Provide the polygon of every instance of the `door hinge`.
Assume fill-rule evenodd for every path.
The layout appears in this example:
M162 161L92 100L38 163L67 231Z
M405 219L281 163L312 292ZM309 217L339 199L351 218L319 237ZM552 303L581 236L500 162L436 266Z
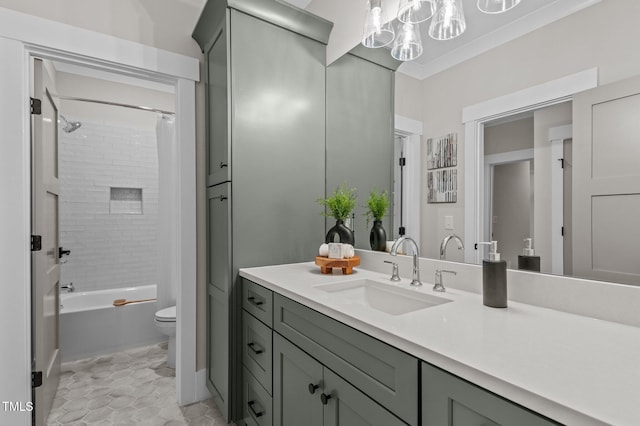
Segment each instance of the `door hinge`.
M34 98L30 98L30 102L31 114L37 115L41 115L42 111L41 103L42 103L40 99Z
M564 230L564 226L562 226L561 229L561 235L564 236L565 236Z
M32 235L31 238L31 251L40 251L42 248L42 237L39 235Z
M406 158L404 157L400 157L399 160L399 166L403 167L404 166L406 165Z
M43 382L43 376L42 371L34 371L36 372L32 372L31 377L32 384L32 388L36 388L41 386Z
M561 168L564 169L564 160L565 159L561 158L557 160L560 161L561 165Z

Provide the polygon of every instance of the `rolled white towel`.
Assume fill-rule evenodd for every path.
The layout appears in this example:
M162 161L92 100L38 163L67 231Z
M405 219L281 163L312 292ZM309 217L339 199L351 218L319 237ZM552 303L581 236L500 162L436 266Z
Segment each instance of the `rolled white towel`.
M319 256L328 257L329 252L329 248L328 244L322 244L319 248Z
M342 253L344 258L353 258L355 255L355 251L353 246L349 244L342 244Z

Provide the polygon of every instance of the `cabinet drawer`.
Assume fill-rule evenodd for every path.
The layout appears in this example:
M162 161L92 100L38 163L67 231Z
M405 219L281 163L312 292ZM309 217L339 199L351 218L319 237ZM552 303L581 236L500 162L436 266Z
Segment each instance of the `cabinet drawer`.
M246 367L271 395L272 389L272 330L244 310L242 316L243 363Z
M486 390L426 363L422 363L422 426L432 426L446 425L457 426L504 426L508 425L531 426L549 426L558 424L546 418Z
M245 425L250 426L272 426L272 398L265 390L251 373L245 368L243 370L242 393L242 419Z
M273 318L272 314L273 310L273 292L265 288L248 280L243 279L242 292L242 302L243 308L271 328L273 322Z
M407 423L414 425L418 422L418 360L411 356L350 327L280 295L274 294L274 330L301 348Z

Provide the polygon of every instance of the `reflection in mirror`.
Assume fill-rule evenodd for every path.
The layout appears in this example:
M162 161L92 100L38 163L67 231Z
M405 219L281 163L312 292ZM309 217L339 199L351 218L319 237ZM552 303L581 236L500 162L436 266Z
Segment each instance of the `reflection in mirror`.
M551 135L562 126L571 128L572 113L571 102L559 104L486 122L484 128L484 141L485 207L483 231L487 239L498 241L498 247L509 268L532 270L548 273L565 274L570 273L572 260L571 242L571 170L569 158L571 153L570 134L553 141ZM528 250L528 238L532 241Z

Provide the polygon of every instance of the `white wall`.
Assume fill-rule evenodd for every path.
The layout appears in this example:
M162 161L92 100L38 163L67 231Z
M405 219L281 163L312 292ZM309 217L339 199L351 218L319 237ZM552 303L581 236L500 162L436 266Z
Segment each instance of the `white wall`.
M464 183L464 128L461 122L461 112L464 107L594 67L598 67L600 85L623 79L640 73L640 56L629 53L637 50L636 42L640 37L640 27L637 23L637 18L640 14L640 2L632 0L607 0L595 5L424 80L422 84L423 116L425 137L435 137L453 132L458 132L458 181ZM454 212L456 224L463 223L464 188L460 188L456 205L439 206L427 203L425 190L422 197L422 253L429 257L437 256L437 245L446 232L442 227L444 215ZM426 168L423 167L422 179L426 181ZM463 234L463 227L457 227L456 232ZM464 241L470 245L474 241Z
M72 133L60 132L59 158L60 194L60 245L72 251L61 268L61 281L63 285L73 282L76 291L87 291L157 284L158 256L157 244L158 224L158 162L156 137L154 128L141 129L108 123L108 114L103 114L103 122L82 121L82 126ZM142 214L115 213L111 210L110 187L142 189Z
M191 39L191 34L205 0L128 0L106 1L66 0L0 0L0 6L78 27L106 34L198 58L200 57L200 50L195 41Z

